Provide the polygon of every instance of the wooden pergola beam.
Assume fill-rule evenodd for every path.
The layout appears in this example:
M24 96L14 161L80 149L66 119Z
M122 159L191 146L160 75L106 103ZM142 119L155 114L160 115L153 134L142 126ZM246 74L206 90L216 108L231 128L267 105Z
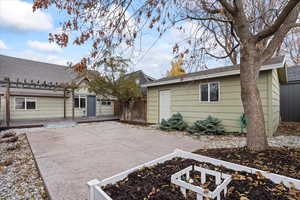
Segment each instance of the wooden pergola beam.
M64 120L66 117L66 87L64 90L64 97L63 95L64 101Z
M74 95L75 91L74 93L74 88L72 88L72 119L74 120L75 115L74 117L75 113L74 107L75 101L75 96Z
M8 78L6 79L7 83L5 97L5 102L6 110L5 108L6 116L5 114L6 118L5 116L6 126L9 127L10 125L10 79Z

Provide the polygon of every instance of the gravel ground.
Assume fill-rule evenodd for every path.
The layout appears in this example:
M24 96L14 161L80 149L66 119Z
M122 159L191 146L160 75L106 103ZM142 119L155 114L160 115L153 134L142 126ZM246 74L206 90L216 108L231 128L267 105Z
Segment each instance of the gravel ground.
M196 137L198 136L193 136L188 133L180 131L163 131L158 129L157 126L142 126L138 125L126 124L127 126L142 129L151 130L164 134L172 134L185 135L200 140L203 144L198 148L201 149L205 149L226 148L231 148L242 147L246 145L246 137L242 136L202 136ZM280 147L300 147L300 136L294 135L279 135L281 136L270 137L268 138L268 142L269 146Z
M40 176L34 161L32 153L26 138L26 134L18 134L18 141L13 143L0 143L0 154L1 152L0 161L0 200L47 200L47 195L43 182ZM13 150L7 150L11 147L17 147ZM10 164L4 162L10 160L13 162Z

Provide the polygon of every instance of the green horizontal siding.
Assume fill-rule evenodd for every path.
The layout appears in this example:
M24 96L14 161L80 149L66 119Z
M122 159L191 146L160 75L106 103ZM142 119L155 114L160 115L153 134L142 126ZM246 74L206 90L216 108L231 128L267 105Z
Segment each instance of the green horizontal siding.
M173 113L180 112L186 121L190 124L197 120L202 120L211 115L222 120L222 123L225 127L227 131L239 131L238 119L243 112L243 108L240 95L241 93L239 76L231 76L215 79L198 81L153 87L148 88L147 103L148 112L147 113L147 119L149 123L159 123L159 90L171 90L171 112ZM220 84L220 102L199 102L199 84L214 81L218 81ZM267 72L263 72L260 76L258 83L264 111L266 124L268 123L268 83L268 76L271 74Z

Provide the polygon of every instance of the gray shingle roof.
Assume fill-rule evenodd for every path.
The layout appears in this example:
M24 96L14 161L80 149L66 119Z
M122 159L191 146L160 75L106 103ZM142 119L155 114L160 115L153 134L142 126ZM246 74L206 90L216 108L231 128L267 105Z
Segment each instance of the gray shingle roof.
M216 74L224 72L228 72L241 69L239 65L230 65L232 66L227 66L210 69L196 72L190 73L174 76L161 78L151 82L148 84L157 83L179 79L183 80L187 78L190 78L199 76L203 76L207 75ZM272 58L263 65L271 65L279 63L282 63L284 60L284 56L279 56Z
M28 82L32 80L35 82L38 81L43 82L64 83L72 81L76 77L76 73L66 66L52 64L35 61L24 59L13 57L2 55L0 55L0 80L2 80L6 77L9 77L11 81L15 81L18 79L22 82L25 78Z
M146 82L154 81L155 79L151 77L146 74L141 70L137 70L139 71L130 72L132 73L125 74L125 77L130 77L132 76L138 79L139 79L140 83L141 84L148 83Z
M287 68L288 80L288 82L300 82L300 65L293 65L295 66L291 66Z

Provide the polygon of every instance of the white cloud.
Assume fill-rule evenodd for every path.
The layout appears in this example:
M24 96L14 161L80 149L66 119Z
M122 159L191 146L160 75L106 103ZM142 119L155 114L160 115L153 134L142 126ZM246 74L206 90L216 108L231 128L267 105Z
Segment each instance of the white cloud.
M140 51L135 51L133 56L132 61L134 68L133 70L137 70L141 69L142 70L147 74L156 78L163 77L166 75L167 70L171 69L170 68L170 61L171 63L172 59L174 56L172 53L172 45L168 44L167 42L162 40L157 44L151 48L150 49L146 48L139 52ZM146 41L150 42L150 39Z
M54 43L44 42L33 40L35 41L29 40L27 43L29 47L33 48L31 49L35 49L37 50L47 52L51 52L55 53L62 52L62 48L61 48L56 44Z
M0 50L8 50L9 49L6 45L1 39L0 41Z
M11 29L23 32L26 31L47 31L52 29L53 27L52 21L52 17L48 14L45 13L40 10L33 12L32 8L32 4L30 3L19 0L0 0L0 26L11 28Z
M59 56L54 55L50 54L46 54L38 53L34 51L30 50L26 50L22 52L21 52L16 55L16 57L18 57L26 59L38 61L48 63L63 65L67 65L67 62L71 62L70 61L74 63L74 61L72 60L68 60Z

